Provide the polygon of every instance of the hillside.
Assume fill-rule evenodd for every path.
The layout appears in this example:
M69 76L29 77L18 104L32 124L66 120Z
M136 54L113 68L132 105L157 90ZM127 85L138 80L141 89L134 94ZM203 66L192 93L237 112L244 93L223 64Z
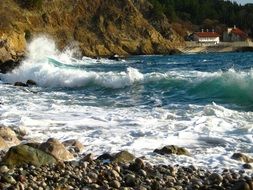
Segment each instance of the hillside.
M133 54L155 54L170 53L174 50L175 46L183 42L182 38L171 29L169 23L165 22L157 26L152 20L148 20L143 14L152 11L153 7L148 1L144 0L140 1L128 0L88 0L84 1L78 0L38 0L42 4L33 6L24 3L33 0L2 0L0 6L0 37L1 41L0 46L0 60L3 62L10 59L17 59L24 54L27 42L38 35L47 35L56 40L59 50L69 45L78 45L83 55L94 57L99 56L108 56L114 54L126 55ZM167 35L160 29L167 30Z
M182 23L186 26L187 22L190 27L194 27L194 31L204 29L214 29L221 34L227 27L232 27L235 25L243 30L248 33L250 37L253 37L253 4L240 5L233 1L219 0L163 0L148 0L154 6L153 16L159 16L165 15L171 22Z

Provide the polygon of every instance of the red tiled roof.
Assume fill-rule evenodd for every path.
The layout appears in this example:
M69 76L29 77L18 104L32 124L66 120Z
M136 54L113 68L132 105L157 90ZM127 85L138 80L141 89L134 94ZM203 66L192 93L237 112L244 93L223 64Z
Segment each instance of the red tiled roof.
M234 28L231 30L231 34L232 33L236 35L238 35L243 38L247 38L249 36L247 34L238 28Z
M199 37L219 37L220 35L218 33L214 32L195 32L195 34Z

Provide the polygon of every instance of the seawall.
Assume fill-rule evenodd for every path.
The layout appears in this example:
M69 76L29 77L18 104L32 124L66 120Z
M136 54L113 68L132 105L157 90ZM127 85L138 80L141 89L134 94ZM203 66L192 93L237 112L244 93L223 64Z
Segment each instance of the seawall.
M253 51L253 42L249 41L244 41L246 42L221 42L218 44L213 45L200 43L194 42L186 42L186 46L182 47L181 47L178 49L184 53L206 53L225 52L240 52L249 51Z

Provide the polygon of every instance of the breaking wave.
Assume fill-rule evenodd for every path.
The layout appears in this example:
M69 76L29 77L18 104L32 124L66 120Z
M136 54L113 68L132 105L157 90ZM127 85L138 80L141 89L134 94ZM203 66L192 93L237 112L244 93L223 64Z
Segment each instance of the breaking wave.
M234 69L230 69L224 72L223 71L209 72L202 72L193 70L188 71L184 70L170 71L146 73L142 73L137 69L129 66L122 70L103 72L105 71L93 71L86 68L86 65L97 64L96 67L100 67L107 63L112 62L111 60L103 60L98 65L96 59L89 58L85 57L79 60L73 57L74 51L68 48L62 52L58 51L54 42L54 41L44 37L40 37L31 42L28 48L28 57L23 61L22 65L11 73L0 76L6 82L13 83L17 81L25 82L29 79L34 80L39 86L46 87L60 87L77 88L89 86L97 86L116 89L138 84L145 85L153 84L152 88L163 89L172 89L176 91L184 91L183 95L188 97L208 99L221 100L229 103L233 102L237 104L251 104L253 101L253 71L235 71Z

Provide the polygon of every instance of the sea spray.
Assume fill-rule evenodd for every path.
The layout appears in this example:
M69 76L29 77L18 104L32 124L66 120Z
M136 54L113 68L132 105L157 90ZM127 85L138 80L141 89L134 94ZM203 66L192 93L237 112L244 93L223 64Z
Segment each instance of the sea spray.
M54 88L75 88L97 86L97 87L117 89L135 85L146 85L155 89L170 93L171 91L180 92L178 95L188 101L198 101L205 100L216 101L220 103L233 103L241 106L247 106L249 110L253 106L253 70L237 71L233 68L225 70L227 71L217 70L211 72L181 69L173 70L163 70L141 73L135 65L127 62L110 62L117 64L115 67L121 69L115 70L114 66L105 65L103 63L97 64L97 60L91 58L83 57L83 59L76 59L72 57L76 49L65 48L66 51L61 52L57 49L54 41L46 37L40 37L33 40L28 47L28 57L22 62L21 66L10 73L0 76L4 81L9 83L13 83L17 81L25 82L30 79L34 80L40 86ZM94 69L88 67L92 61L95 64ZM203 63L206 64L205 58ZM111 72L108 68L112 68Z
M129 57L125 62L106 60L99 60L88 58L73 60L70 53L66 53L66 59L59 55L64 53L57 50L52 45L52 49L45 55L26 59L21 66L12 73L1 76L4 80L0 87L0 124L16 127L23 126L28 132L26 138L38 141L45 141L52 136L63 141L69 139L79 139L86 147L86 152L91 152L97 155L107 152L113 153L122 150L128 150L138 156L144 156L153 163L164 164L194 165L221 170L227 168L241 169L242 163L231 159L232 153L241 152L252 156L253 129L252 96L252 69L253 57L252 53L212 54L161 56L137 56ZM153 153L154 149L173 144L185 147L190 151L192 157L178 156L161 156ZM5 84L4 83L19 80L24 81L28 79L35 79L40 87L29 87L28 89ZM30 88L38 93L29 92Z
M39 86L48 87L67 87L71 88L80 87L84 87L88 85L99 85L103 87L112 88L122 88L126 86L129 86L138 81L142 81L144 77L137 69L131 68L127 68L127 71L119 72L102 72L86 71L86 68L81 69L79 68L81 61L84 66L86 58L78 61L72 57L74 50L73 52L70 48L66 48L66 51L62 52L56 49L54 41L45 37L40 37L35 39L29 44L28 49L28 56L22 63L20 67L16 69L11 73L9 73L3 76L3 79L7 82L13 83L17 81L26 82L29 78L35 81ZM97 59L89 59L94 61L95 63ZM77 61L79 64L75 65Z

